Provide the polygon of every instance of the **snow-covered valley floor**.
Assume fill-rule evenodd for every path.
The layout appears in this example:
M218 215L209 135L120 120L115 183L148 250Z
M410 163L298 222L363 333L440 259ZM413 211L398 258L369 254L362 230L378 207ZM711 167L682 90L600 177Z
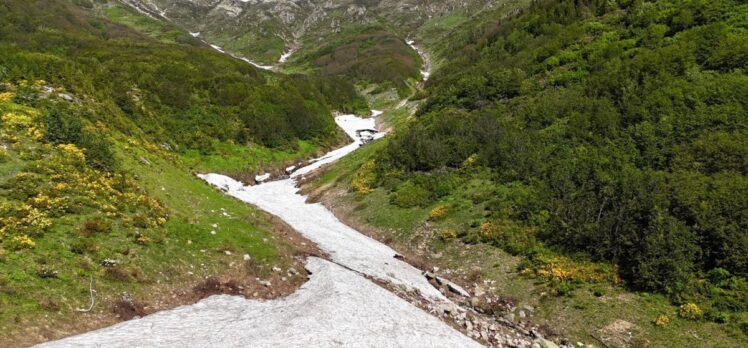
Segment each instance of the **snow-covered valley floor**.
M222 175L212 174L200 175L204 180L230 195L279 217L330 255L332 262L316 258L308 258L306 266L311 275L309 281L289 297L268 301L249 300L241 297L223 295L210 297L197 303L118 324L114 326L42 345L44 347L345 347L481 347L479 344L440 320L368 279L364 275L407 290L419 292L424 299L434 302L449 301L425 279L419 270L395 257L395 251L345 225L321 204L308 204L296 187L297 178L356 150L362 143L355 130L375 128L374 119L363 119L350 115L336 116L336 123L353 139L353 143L331 152L293 173L289 179L248 186Z

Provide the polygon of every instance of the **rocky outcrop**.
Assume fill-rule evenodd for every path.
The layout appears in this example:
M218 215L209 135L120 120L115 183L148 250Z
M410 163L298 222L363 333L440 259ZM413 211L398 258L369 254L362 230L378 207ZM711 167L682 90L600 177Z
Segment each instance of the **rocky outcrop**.
M199 32L207 41L221 45L237 54L258 62L267 64L277 62L283 53L305 41L326 36L348 25L367 24L378 22L399 31L398 35L405 37L429 19L446 15L456 10L479 10L491 2L487 0L431 0L385 0L375 1L343 0L138 0L117 0L151 17L169 20L192 32ZM277 47L277 42L282 42L284 47ZM232 45L225 45L231 39Z

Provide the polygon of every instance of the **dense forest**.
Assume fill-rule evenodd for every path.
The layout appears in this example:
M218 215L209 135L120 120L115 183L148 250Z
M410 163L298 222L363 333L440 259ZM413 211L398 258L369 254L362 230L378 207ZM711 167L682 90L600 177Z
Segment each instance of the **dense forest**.
M564 254L573 258L613 264L624 283L631 288L668 294L676 303L697 302L706 307L706 316L713 321L727 321L730 313L748 310L748 75L748 5L743 1L562 0L558 1L533 1L530 7L508 18L483 20L481 26L462 26L448 44L446 62L428 81L422 107L407 128L398 132L376 162L374 185L390 188L392 203L403 206L426 205L449 193L470 177L483 176L490 178L484 194L473 197L475 203L486 203L485 220L474 222L456 234L466 242L486 242L526 257L530 265L549 254Z

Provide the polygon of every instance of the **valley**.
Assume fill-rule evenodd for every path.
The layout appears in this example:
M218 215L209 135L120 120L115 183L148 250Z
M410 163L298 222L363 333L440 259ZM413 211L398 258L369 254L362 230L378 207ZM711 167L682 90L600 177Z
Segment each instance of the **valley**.
M689 347L741 347L748 343L747 218L748 98L746 5L739 1L467 0L349 1L159 0L9 0L0 7L0 346L99 347L103 346L294 346Z

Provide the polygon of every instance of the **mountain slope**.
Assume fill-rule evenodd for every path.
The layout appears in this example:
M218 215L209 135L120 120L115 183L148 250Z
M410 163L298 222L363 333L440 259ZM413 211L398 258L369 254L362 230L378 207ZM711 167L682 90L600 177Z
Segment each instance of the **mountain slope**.
M0 3L0 308L0 346L24 346L96 328L222 292L267 298L289 293L305 278L293 256L311 251L300 243L290 244L291 230L262 212L222 195L193 176L193 168L248 175L270 166L283 168L286 161L298 161L341 140L329 111L366 108L366 103L345 79L279 75L262 71L244 62L219 53L199 41L176 39L190 36L171 26L160 40L103 18L82 1L16 1ZM270 272L271 267L297 268L296 275L283 276ZM258 278L274 281L271 289L258 283ZM130 16L137 24L150 23Z
M623 341L602 340L608 344L628 346L647 341L654 345L744 346L748 304L745 259L748 242L745 132L748 125L745 4L739 1L533 1L528 9L509 13L486 11L472 23L457 24L447 39L428 49L444 60L425 85L423 103L414 117L403 122L406 126L388 139L381 154L361 154L342 163L314 185L320 189L337 185L350 191L339 205L354 221L378 226L384 235L437 262L465 268L468 280L479 271L487 283L495 279L504 292L541 305L544 319L583 338L607 336L624 321L634 335ZM557 319L559 311L574 307L564 320ZM689 337L689 329L713 340ZM556 294L560 299L547 299L546 294ZM395 105L392 112L404 112Z

